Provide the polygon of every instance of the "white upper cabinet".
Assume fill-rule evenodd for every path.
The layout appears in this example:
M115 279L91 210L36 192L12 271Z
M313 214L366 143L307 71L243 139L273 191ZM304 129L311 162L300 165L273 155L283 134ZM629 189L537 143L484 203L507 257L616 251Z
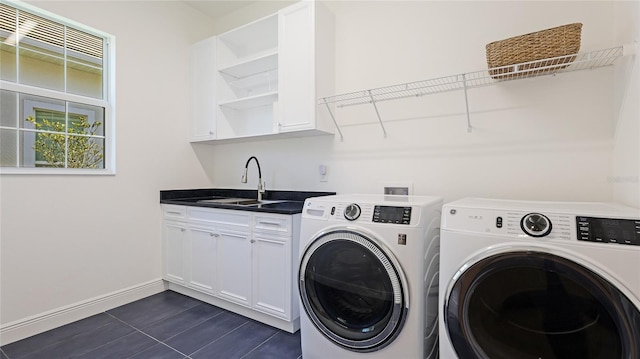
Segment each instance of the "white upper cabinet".
M316 130L332 133L334 126L326 109L319 108L316 104L316 99L334 91L334 25L333 14L320 4L312 1L302 1L279 11L279 67L283 70L279 71L279 81L281 89L279 95L278 132L285 132L307 130Z
M216 67L215 69L216 38L209 38L192 45L191 50L191 89L192 93L191 100L191 115L192 120L191 141L193 142L211 140L216 138L216 119L215 114L216 108L215 83Z
M278 98L278 15L272 15L248 24L217 36L217 52L216 56L217 70L216 76L217 100L218 105L216 111L218 134L217 139L230 139L267 134L273 132L274 113Z
M258 20L217 36L219 47L217 53L218 71L235 78L242 78L278 68L277 67L278 37L278 20L277 15L272 15Z
M316 105L316 98L333 94L333 32L333 15L321 5L311 1L302 1L271 15L204 41L215 45L202 50L202 43L194 44L193 55L198 58L193 60L194 134L191 140L216 142L249 140L273 136L300 136L333 133L333 126L329 113ZM214 55L209 52L213 47Z

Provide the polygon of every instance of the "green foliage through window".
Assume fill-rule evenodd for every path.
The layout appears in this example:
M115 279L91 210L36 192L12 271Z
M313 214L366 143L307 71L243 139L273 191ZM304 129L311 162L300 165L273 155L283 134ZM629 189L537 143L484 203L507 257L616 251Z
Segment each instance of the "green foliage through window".
M96 121L90 124L86 117L76 114L69 114L68 123L63 112L41 111L36 111L36 117L29 116L26 121L34 125L36 131L34 150L36 154L36 166L41 167L65 167L65 157L67 168L100 168L104 157L104 149L100 142L95 137L103 123Z

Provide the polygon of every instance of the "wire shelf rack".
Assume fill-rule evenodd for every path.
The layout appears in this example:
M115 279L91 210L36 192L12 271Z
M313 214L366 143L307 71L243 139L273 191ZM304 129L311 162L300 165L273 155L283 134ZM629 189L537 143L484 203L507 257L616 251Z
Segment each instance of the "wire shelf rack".
M534 61L448 76L372 89L319 98L317 104L326 106L342 139L343 137L330 106L333 105L338 108L357 105L370 104L374 106L379 121L386 138L386 131L378 110L376 103L390 100L428 95L446 92L464 90L468 127L468 132L472 128L470 123L467 94L468 89L494 85L502 82L522 79L597 68L613 65L618 58L634 52L625 50L625 45L606 49Z

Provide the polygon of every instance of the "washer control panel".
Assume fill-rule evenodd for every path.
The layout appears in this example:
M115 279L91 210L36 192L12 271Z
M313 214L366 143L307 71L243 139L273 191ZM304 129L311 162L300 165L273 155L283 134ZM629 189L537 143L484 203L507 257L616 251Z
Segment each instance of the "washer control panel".
M421 222L415 218L412 222L412 216L420 216L420 211L412 206L405 206L381 205L366 203L353 203L343 202L332 205L322 210L326 217L330 219L339 219L357 223L369 222L383 224L406 225L414 225ZM303 213L305 217L309 217L314 208L306 208Z
M402 224L409 225L411 217L411 207L407 207L385 206L376 205L374 208L373 217L373 222L384 223Z
M576 216L577 239L583 241L624 244L631 245L636 245L640 246L640 220L603 218Z

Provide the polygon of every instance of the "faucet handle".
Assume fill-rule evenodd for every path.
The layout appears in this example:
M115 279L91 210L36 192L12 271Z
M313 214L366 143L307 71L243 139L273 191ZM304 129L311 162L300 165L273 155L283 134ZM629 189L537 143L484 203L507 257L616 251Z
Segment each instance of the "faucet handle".
M248 168L245 167L243 174L241 178L241 183L247 183L247 180Z

